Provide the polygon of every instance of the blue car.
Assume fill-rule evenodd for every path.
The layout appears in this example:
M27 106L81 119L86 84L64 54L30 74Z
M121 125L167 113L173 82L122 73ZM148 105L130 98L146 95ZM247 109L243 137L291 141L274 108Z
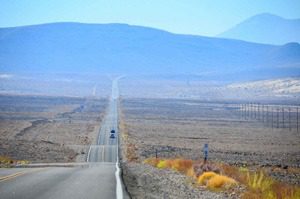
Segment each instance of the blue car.
M111 133L110 138L114 139L116 137L114 136L116 135L112 134Z

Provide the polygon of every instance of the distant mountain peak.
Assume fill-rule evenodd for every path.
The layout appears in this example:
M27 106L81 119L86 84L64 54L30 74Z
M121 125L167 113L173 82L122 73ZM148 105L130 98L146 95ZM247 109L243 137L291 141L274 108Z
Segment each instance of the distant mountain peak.
M262 13L253 16L245 20L226 31L216 36L226 38L243 40L252 42L261 43L280 45L287 43L294 42L300 42L300 19L287 19L273 14L267 13Z
M283 17L273 14L269 13L265 12L267 13L262 13L252 16L251 18L257 17L258 18L276 18L285 19Z

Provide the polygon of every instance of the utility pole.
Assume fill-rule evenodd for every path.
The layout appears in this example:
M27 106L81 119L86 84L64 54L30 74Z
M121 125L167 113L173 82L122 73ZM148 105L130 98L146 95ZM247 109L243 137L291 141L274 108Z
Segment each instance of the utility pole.
M260 109L260 103L258 103L258 120L262 119L261 118Z
M252 111L253 107L253 103L250 103L250 118L253 118L253 109Z
M289 131L291 131L291 108L289 106Z
M249 118L249 104L248 103L244 105L246 106L245 109L246 107L245 111L246 109L246 114L245 117L246 115L246 120L250 119Z
M246 105L247 111L247 115L246 113L247 119L248 120L250 116L250 114L249 109L250 105L248 102Z
M246 119L247 114L246 116L247 113L246 110L246 106L247 104L242 105L244 106L244 118Z
M279 128L279 108L277 108L277 128Z
M265 114L264 109L265 107L263 103L262 106L262 119L264 124L265 118Z
M285 122L284 124L285 119L284 114L284 107L282 107L282 119L283 123L282 121L282 127L285 128Z
M243 118L245 118L245 104L242 104L243 110L242 108L243 112Z
M298 127L298 122L299 124L298 120L299 116L298 118L298 106L297 109L297 133L299 128Z
M254 103L254 118L257 119L256 115L257 117L257 115L256 111L257 107L256 105L258 105Z
M270 106L266 105L267 110L265 111L267 111L266 120L267 125L268 125L269 119L268 120L269 114L269 109L268 111L269 107Z
M272 131L273 129L273 114L274 110L273 112L273 106L271 109L272 117L272 121L271 119L272 123Z
M239 108L240 112L239 116L240 114L240 118L244 119L243 118L243 104L240 104L239 106L240 110Z

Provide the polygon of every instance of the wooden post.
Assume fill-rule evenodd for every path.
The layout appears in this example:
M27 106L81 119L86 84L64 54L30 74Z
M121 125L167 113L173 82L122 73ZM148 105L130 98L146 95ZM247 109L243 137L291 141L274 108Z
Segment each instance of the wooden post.
M204 146L204 150L203 148L204 154L204 163L205 165L208 159L208 146L207 142Z

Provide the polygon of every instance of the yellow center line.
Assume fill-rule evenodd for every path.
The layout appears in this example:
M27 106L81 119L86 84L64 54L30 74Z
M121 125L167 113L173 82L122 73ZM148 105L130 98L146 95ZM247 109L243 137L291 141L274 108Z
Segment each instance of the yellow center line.
M20 176L31 173L36 172L47 169L49 168L40 168L38 169L37 169L29 171L25 171L19 172L12 174L6 176L0 177L0 182L6 181L17 177Z

